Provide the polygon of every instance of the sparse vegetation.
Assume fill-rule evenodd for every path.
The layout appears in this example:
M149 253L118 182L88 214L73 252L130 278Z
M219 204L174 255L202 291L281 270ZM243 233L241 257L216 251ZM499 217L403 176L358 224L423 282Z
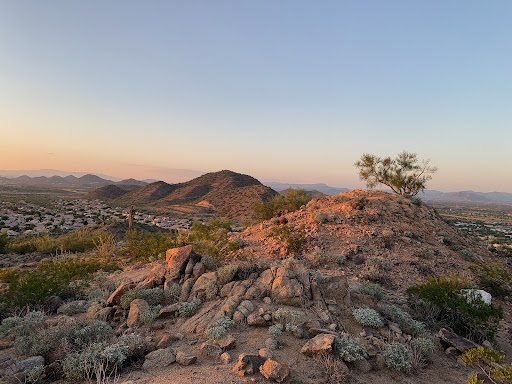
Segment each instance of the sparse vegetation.
M408 195L413 196L425 189L427 181L431 180L432 176L438 168L429 166L429 160L419 162L416 154L410 153L403 151L394 160L390 157L382 158L369 154L363 154L360 160L354 164L359 170L359 176L362 181L365 181L368 188L373 188L380 183L387 186L395 193L399 195Z
M512 282L512 271L505 265L501 262L497 261L496 262L482 263L477 263L471 266L470 268L475 274L479 281L481 287L496 297L503 298L509 296L512 292L511 286Z
M201 303L201 301L200 300L196 298L190 302L183 302L179 304L178 309L179 316L184 317L188 317L192 316L197 309Z
M434 326L449 326L458 334L476 341L481 342L486 339L492 340L497 330L498 323L503 316L502 308L484 303L481 298L476 297L469 302L460 291L473 288L472 283L457 275L438 277L430 277L429 281L409 287L407 291L410 305L418 316L434 322Z
M483 373L490 382L496 384L508 384L512 383L512 365L508 364L503 364L505 356L500 352L490 349L485 349L481 347L466 350L465 352L461 357L465 364L471 366L475 366L479 368L481 373ZM486 381L478 379L477 373L473 373L468 379L468 384L484 384Z
M228 283L233 280L233 279L238 271L239 267L237 265L233 264L229 264L218 269L217 271L217 275L219 283L221 286Z
M352 313L357 322L366 327L376 328L380 328L383 324L380 318L378 313L374 310L369 308L357 308Z
M179 245L177 236L171 233L157 232L151 232L138 230L127 231L125 238L126 245L123 251L126 255L128 255L135 261L147 261L157 259L163 259L167 249L175 247Z
M351 338L347 335L343 335L339 337L336 337L333 343L333 351L340 356L339 358L347 362L353 362L353 361L366 359L368 356L367 351L365 347L358 338L354 339Z
M307 204L312 198L312 196L302 189L296 189L290 188L285 191L284 195L277 195L265 202L256 202L253 207L255 214L255 219L260 220L267 220L276 216L279 211L294 211L300 209L300 207Z
M375 297L378 301L382 300L384 296L384 292L382 287L380 284L376 283L369 282L365 282L361 287L360 292L363 294L369 295Z
M136 287L126 293L121 297L120 302L121 307L125 309L129 308L132 301L136 299L143 299L151 306L159 304L163 301L164 297L163 289L158 288L148 289L144 289Z
M384 354L386 365L390 368L394 369L401 372L409 372L412 367L412 357L410 351L403 344L397 343L393 343L388 345L387 344Z
M212 327L208 328L205 332L205 336L211 341L220 339L226 335L231 329L235 324L233 320L226 316L221 316L215 323Z
M297 228L292 228L286 225L276 226L271 228L270 235L272 237L278 238L282 242L283 242L288 253L297 253L301 250L302 246L305 236L305 226L303 225Z
M379 307L382 314L388 319L396 323L403 329L409 333L416 335L423 334L425 331L425 324L419 321L412 319L409 314L408 314L398 307L394 305L384 305Z

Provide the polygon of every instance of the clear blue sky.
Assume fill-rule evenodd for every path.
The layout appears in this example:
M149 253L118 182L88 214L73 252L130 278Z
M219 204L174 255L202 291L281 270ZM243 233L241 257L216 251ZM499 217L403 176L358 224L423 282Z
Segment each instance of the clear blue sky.
M30 169L49 168L98 172L123 177L164 178L166 168L212 171L229 169L267 180L290 182L325 182L334 186L361 187L353 163L365 152L391 156L405 149L430 159L440 169L428 187L443 190L512 191L512 1L407 1L154 1L0 1L0 169Z

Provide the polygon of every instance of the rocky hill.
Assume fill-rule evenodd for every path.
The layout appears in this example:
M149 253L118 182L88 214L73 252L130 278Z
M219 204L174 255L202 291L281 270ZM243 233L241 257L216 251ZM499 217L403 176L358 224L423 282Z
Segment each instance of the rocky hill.
M200 210L207 209L213 211L216 215L230 218L241 222L253 215L252 207L255 202L269 199L277 194L274 190L261 184L258 180L250 176L226 170L218 172L209 173L187 182L176 184L168 184L161 181L152 183L123 194L119 189L102 189L90 194L89 197L110 200L113 204L126 205L134 205L138 207L163 209L185 205ZM116 197L109 197L114 195L120 194Z

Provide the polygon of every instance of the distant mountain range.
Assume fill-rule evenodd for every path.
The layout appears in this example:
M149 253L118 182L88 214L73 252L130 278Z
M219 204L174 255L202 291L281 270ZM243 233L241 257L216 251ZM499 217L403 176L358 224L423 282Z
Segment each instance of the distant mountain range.
M508 203L512 202L512 194L503 192L480 192L470 191L448 192L442 192L434 190L427 190L417 195L424 200L441 201L466 202L493 202Z
M96 188L113 184L124 190L131 190L145 185L148 183L132 179L128 179L116 182L102 178L96 175L90 174L86 174L80 177L77 177L73 175L61 176L52 176L48 177L44 176L40 176L32 177L25 175L10 178L6 177L0 177L0 185L6 185L19 184L28 185L51 186L78 186L83 187Z
M314 192L315 191L321 192L322 194L329 195L337 195L342 192L350 191L350 189L329 186L321 183L317 184L297 184L274 182L263 182L263 184L279 192L285 190L289 188L296 188L294 189L300 188L305 190Z

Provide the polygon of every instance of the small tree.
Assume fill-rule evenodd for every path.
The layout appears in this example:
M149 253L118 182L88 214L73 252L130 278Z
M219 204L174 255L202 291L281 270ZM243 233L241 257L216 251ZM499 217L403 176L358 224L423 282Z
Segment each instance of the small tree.
M429 166L430 160L423 160L419 161L416 154L403 151L393 159L390 157L381 158L371 154L363 154L360 160L354 164L359 170L359 176L361 180L365 181L368 188L372 188L379 184L385 185L392 189L394 193L401 195L408 195L413 196L425 189L426 182L430 180L433 174L437 171L437 167L433 167Z

